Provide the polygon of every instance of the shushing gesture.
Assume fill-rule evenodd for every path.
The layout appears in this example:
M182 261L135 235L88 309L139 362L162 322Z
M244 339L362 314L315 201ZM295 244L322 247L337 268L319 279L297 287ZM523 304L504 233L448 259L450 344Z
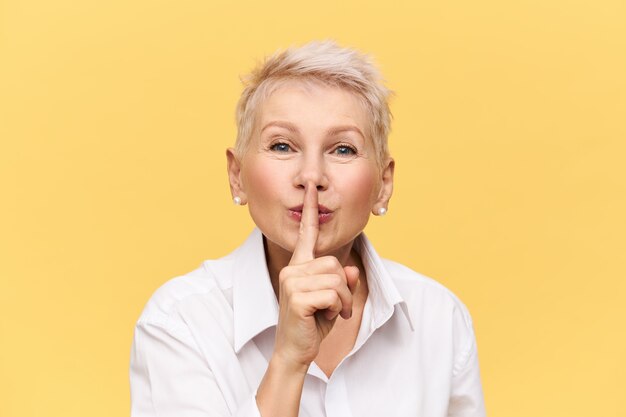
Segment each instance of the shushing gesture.
M315 257L315 249L319 233L318 202L318 190L312 183L307 183L305 191L299 234L289 265L282 269L279 275L279 316L274 354L280 356L282 360L305 371L318 354L321 341L331 330L338 316L348 320L352 316L353 295L357 286L359 271L355 266L343 267L335 256Z

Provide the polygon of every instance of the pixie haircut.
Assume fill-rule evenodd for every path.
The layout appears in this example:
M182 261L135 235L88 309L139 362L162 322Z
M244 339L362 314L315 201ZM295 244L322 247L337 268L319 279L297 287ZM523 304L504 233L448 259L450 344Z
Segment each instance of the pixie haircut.
M381 167L389 156L388 137L390 130L391 114L388 101L393 93L384 86L380 73L369 56L353 49L340 47L333 41L314 41L299 47L279 51L264 60L249 74L241 79L244 87L236 109L236 119L238 131L235 147L236 154L241 158L247 149L260 107L271 94L286 81L318 82L329 86L342 88L356 95L365 107L369 115L369 135L376 151L377 164Z

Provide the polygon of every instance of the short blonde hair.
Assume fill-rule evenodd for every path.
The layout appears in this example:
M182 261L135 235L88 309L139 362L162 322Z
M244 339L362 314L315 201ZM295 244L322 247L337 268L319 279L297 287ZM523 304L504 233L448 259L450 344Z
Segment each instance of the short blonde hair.
M364 103L370 117L370 136L376 150L376 158L380 167L389 156L388 139L392 117L388 102L393 93L385 87L380 73L370 57L353 49L340 47L333 41L313 41L302 46L279 51L264 60L248 75L242 78L244 89L236 107L236 119L238 131L235 147L236 153L241 157L245 152L250 140L258 111L264 100L285 81L292 80L312 81L342 88L357 95Z

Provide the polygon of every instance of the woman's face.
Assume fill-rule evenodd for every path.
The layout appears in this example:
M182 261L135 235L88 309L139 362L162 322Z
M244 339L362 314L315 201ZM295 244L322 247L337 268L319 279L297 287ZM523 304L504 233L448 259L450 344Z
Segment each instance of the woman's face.
M391 195L393 176L393 161L387 161L382 171L376 160L376 152L371 139L367 135L369 123L367 113L358 98L344 89L314 83L288 82L273 92L262 105L247 150L239 162L230 149L228 153L232 192L247 203L253 220L272 245L276 245L292 254L298 237L300 216L306 183L314 184L318 191L320 227L316 250L316 256L334 254L351 245L353 240L367 224L370 212L386 205Z

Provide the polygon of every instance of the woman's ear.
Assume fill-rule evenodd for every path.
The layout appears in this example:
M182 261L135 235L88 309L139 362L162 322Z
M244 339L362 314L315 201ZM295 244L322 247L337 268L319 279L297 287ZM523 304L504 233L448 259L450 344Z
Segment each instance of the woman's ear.
M237 204L245 205L247 200L241 178L241 162L237 156L234 148L229 148L226 150L227 166L230 188L234 202L237 197L240 199Z
M378 198L372 209L372 213L375 215L383 215L387 212L389 201L393 192L393 185L395 165L393 158L388 158L385 162L384 166L381 172L381 188L379 192Z

